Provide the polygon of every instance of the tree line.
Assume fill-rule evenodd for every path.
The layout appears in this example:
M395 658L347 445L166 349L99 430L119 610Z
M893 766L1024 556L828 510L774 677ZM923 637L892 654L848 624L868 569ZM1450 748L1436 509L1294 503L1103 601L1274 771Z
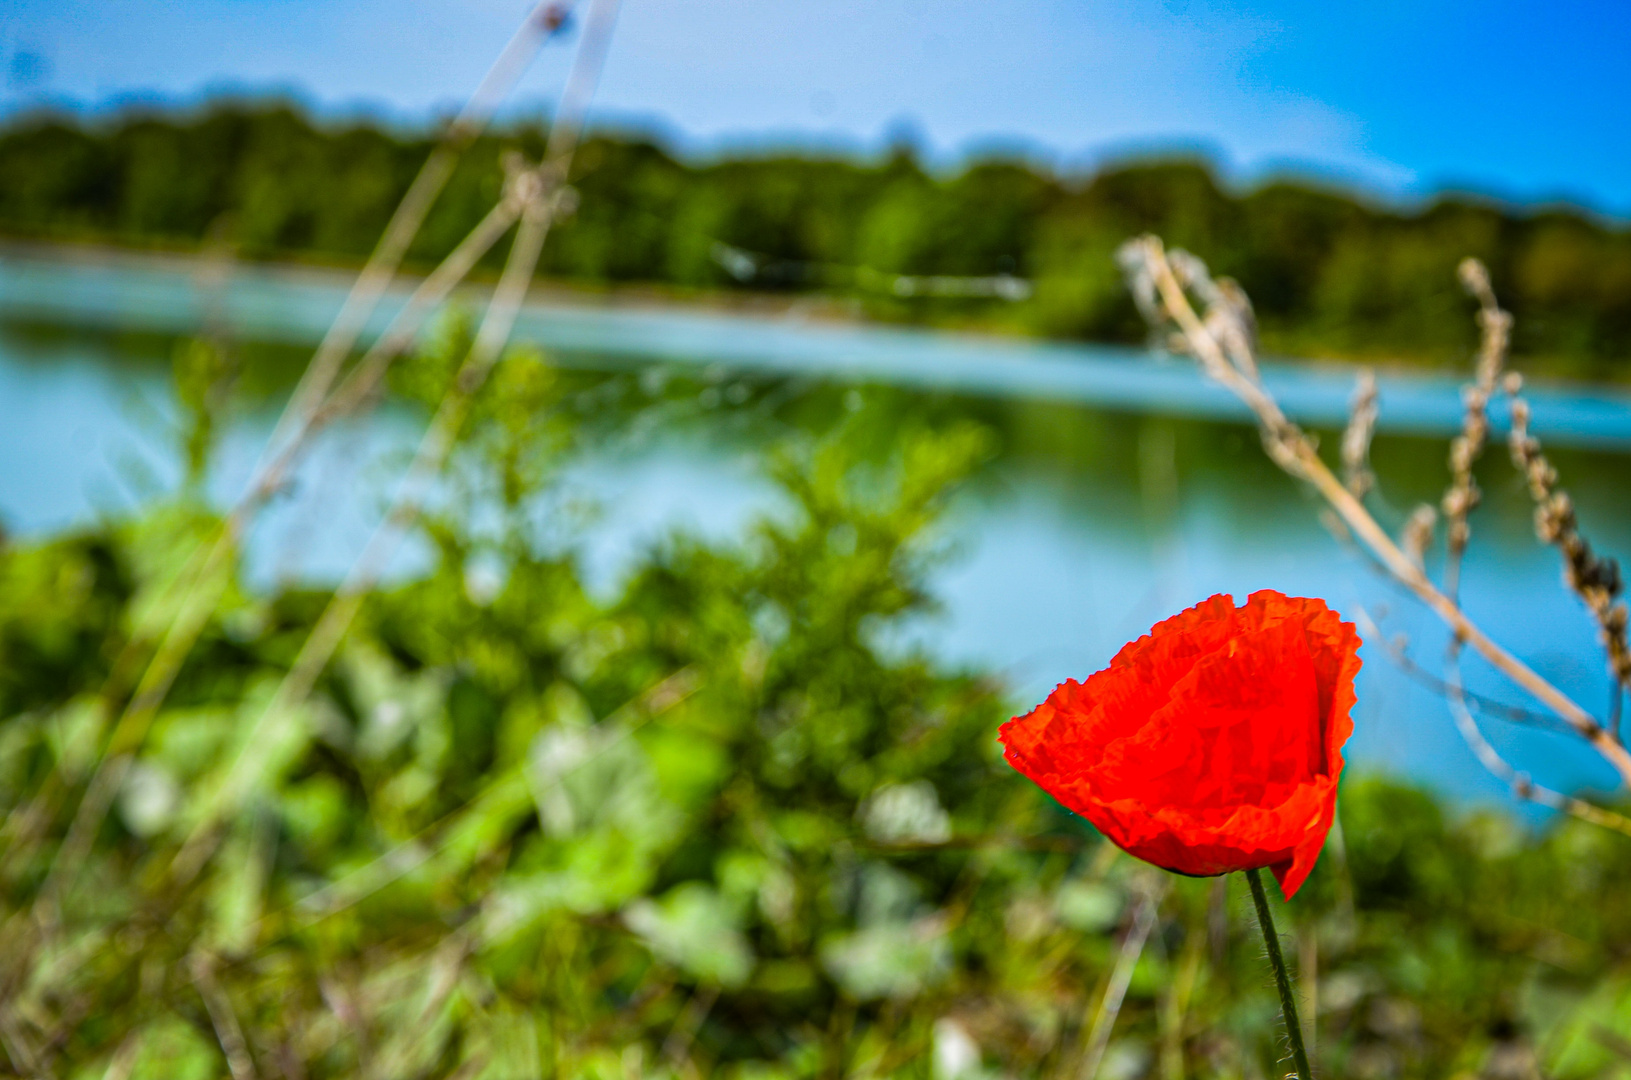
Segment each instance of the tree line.
M925 168L906 147L872 161L775 153L689 163L644 137L603 135L583 147L573 180L581 201L545 251L544 273L594 287L643 282L689 291L741 289L820 293L842 298L873 318L1101 341L1137 341L1144 333L1111 257L1127 236L1153 230L1238 279L1255 301L1264 345L1274 353L1449 364L1462 361L1474 345L1454 266L1467 254L1484 260L1517 317L1515 352L1533 368L1606 379L1631 374L1631 230L1568 207L1516 208L1458 195L1406 210L1287 180L1238 192L1221 183L1203 160L1122 163L1086 177L1056 175L1014 160L978 160L949 177ZM169 246L227 242L248 258L364 258L433 140L364 123L326 124L285 105L236 102L192 112L130 112L103 122L49 114L15 119L0 133L0 232L16 237ZM539 155L547 132L543 124L518 124L471 146L411 252L411 262L428 266L452 248L499 194L504 150ZM1024 292L948 297L889 287L899 274L1028 281Z

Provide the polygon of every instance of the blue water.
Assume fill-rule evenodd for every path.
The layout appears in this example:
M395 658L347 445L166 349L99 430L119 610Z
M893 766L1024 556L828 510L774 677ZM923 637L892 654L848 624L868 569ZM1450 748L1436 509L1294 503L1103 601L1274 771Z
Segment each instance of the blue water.
M1316 521L1317 506L1290 481L1265 468L1242 412L1184 362L1105 347L1039 344L687 310L551 303L530 305L518 330L569 366L691 374L687 410L664 398L672 423L641 416L570 471L567 485L603 507L581 547L593 583L609 592L637 552L677 526L724 538L778 503L759 471L759 444L729 403L752 387L890 384L945 409L995 417L1008 446L954 510L947 534L957 551L933 580L944 610L901 635L950 662L1000 672L1023 707L1066 677L1087 675L1155 621L1216 591L1242 596L1259 587L1325 597L1341 610L1386 609L1386 632L1408 634L1417 658L1430 667L1445 645L1437 624L1335 541ZM121 333L185 334L208 315L243 339L310 344L339 305L345 280L325 274L239 267L217 288L182 261L0 252L0 332L0 518L11 533L34 537L131 510L176 483L172 404L163 367L137 362ZM1560 584L1556 554L1533 541L1526 497L1508 467L1492 460L1462 590L1472 616L1588 708L1606 709L1608 683L1589 618ZM253 583L336 578L363 543L421 418L396 406L327 435L304 466L292 496L274 505L251 536L249 570ZM1440 701L1367 646L1350 759L1424 780L1461 800L1510 802L1461 743ZM1631 552L1631 509L1625 500L1631 400L1619 390L1535 388L1536 428L1552 446L1578 448L1559 456L1589 535L1606 552ZM1450 379L1384 378L1379 470L1398 515L1442 487L1443 440L1459 417L1458 388ZM1613 773L1565 736L1488 721L1490 739L1542 782L1570 790L1613 786ZM1351 370L1274 366L1266 377L1294 417L1334 425L1346 414ZM275 415L270 401L241 413L228 428L210 488L224 502L240 488ZM1490 671L1470 667L1473 688L1515 703L1523 697ZM19 320L75 333L20 333ZM419 556L410 547L395 572L411 573ZM663 378L633 380L655 396ZM1078 462L1068 446L1096 447Z
M1183 416L1244 421L1249 415L1233 396L1199 376L1188 360L1111 346L1049 343L809 321L798 317L728 314L704 310L549 302L531 303L518 321L516 335L584 364L661 362L776 376L800 375L1001 397L1037 399ZM244 339L308 343L319 338L339 309L350 280L343 275L252 266L235 267L218 287L209 286L198 265L184 260L86 255L71 259L30 249L0 249L0 316L39 318L77 325L187 333L211 315ZM1552 444L1631 448L1631 392L1542 385L1529 387L1535 433ZM1459 427L1462 410L1458 380L1445 376L1381 374L1379 429L1390 432L1447 435ZM1356 372L1346 366L1267 363L1263 378L1291 418L1310 425L1341 426L1347 417ZM378 333L401 306L407 290L396 290L382 305L370 328ZM463 300L475 306L484 295L472 290Z

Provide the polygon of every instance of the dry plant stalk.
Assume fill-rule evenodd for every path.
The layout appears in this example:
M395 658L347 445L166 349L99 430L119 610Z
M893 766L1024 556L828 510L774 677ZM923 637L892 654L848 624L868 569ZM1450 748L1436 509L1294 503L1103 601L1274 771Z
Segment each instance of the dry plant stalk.
M1631 686L1631 650L1627 644L1627 608L1620 602L1624 583L1616 560L1598 556L1580 533L1571 498L1558 485L1559 475L1543 453L1539 441L1529 433L1530 405L1521 395L1522 377L1516 372L1501 372L1513 318L1498 306L1486 268L1477 259L1464 259L1458 271L1465 287L1480 303L1478 321L1483 332L1475 383L1466 390L1467 410L1463 436L1453 445L1451 459L1457 483L1445 497L1446 513L1458 488L1469 488L1475 498L1462 509L1462 549L1465 545L1465 512L1476 504L1476 487L1470 484L1470 461L1461 463L1461 445L1476 440L1473 456L1481 449L1488 427L1485 409L1499 382L1511 401L1510 451L1514 465L1522 472L1536 506L1535 527L1539 539L1558 548L1564 559L1564 582L1587 606L1597 623L1611 674L1619 687ZM1459 557L1460 549L1452 547L1452 555Z
M1369 463L1370 448L1378 415L1378 388L1374 373L1366 368L1360 374L1351 406L1350 419L1341 442L1344 484L1356 498L1363 498L1375 485L1375 478Z
M1297 425L1288 419L1259 378L1250 342L1251 310L1237 299L1240 290L1233 283L1213 281L1203 262L1188 253L1174 250L1169 256L1158 237L1146 236L1126 243L1117 256L1129 278L1135 300L1157 330L1176 325L1175 343L1198 360L1206 374L1235 394L1256 415L1266 453L1281 469L1313 486L1339 518L1389 574L1431 609L1451 630L1457 640L1473 647L1485 660L1561 718L1631 785L1631 753L1590 713L1498 643L1466 615L1453 595L1434 584L1420 565L1380 525L1365 506L1318 455L1314 441ZM1205 304L1206 316L1199 315L1190 299L1191 293ZM1498 364L1492 353L1480 357L1480 369ZM1461 514L1471 507L1458 500L1456 507Z
M194 954L191 966L194 982L205 1005L207 1012L228 1065L232 1080L256 1080L257 1073L240 1023L229 999L215 978L215 960L206 954Z
M1426 554L1432 542L1437 521L1437 513L1431 505L1423 503L1418 505L1407 520L1401 532L1400 545L1416 568L1424 570Z
M262 466L283 449L285 438L299 438L319 409L343 363L355 345L367 321L393 279L403 257L434 202L452 174L460 152L486 127L494 112L529 65L540 44L564 25L564 12L554 0L540 0L512 36L420 170L392 216L339 313L300 380L263 453Z
M1574 526L1574 515L1566 495L1555 491L1556 473L1540 454L1538 442L1527 435L1528 406L1518 395L1522 378L1515 372L1503 372L1513 321L1511 315L1499 307L1485 266L1471 257L1461 262L1457 272L1465 288L1479 303L1480 344L1473 382L1463 390L1465 409L1461 434L1452 442L1449 463L1453 479L1442 503L1450 522L1445 579L1453 596L1470 533L1468 518L1480 497L1471 469L1488 441L1488 407L1499 386L1512 400L1513 432L1510 440L1515 462L1525 473L1538 507L1536 516L1537 532L1543 541L1559 544L1566 556L1566 581L1584 598L1578 579L1595 579L1605 573ZM1631 820L1535 783L1530 776L1508 763L1483 734L1469 707L1460 668L1461 641L1454 638L1446 652L1445 694L1459 733L1487 771L1507 784L1515 797L1566 812L1592 823L1631 835ZM1599 620L1611 662L1624 652L1623 627L1617 643L1603 620L1613 596L1608 595L1601 607L1586 598ZM1617 581L1617 566L1610 560L1605 572ZM1609 723L1610 733L1618 740L1618 721L1616 716Z
M1489 429L1488 407L1498 388L1510 338L1512 317L1497 305L1484 267L1477 260L1468 258L1459 265L1458 273L1465 287L1480 301L1478 321L1482 335L1473 382L1463 389L1464 414L1462 432L1452 440L1449 458L1452 481L1441 502L1446 525L1447 560L1444 589L1452 599L1458 595L1461 561L1471 535L1468 517L1481 500L1481 493L1473 476L1473 467L1487 445Z
M1116 960L1102 994L1096 1003L1081 1054L1078 1074L1086 1080L1096 1080L1115 1024L1122 1006L1136 966L1150 935L1156 924L1160 903L1166 888L1166 878L1152 877L1145 881L1130 924L1122 937Z
M379 340L367 352L345 381L301 420L279 450L265 461L242 497L225 518L215 539L183 573L178 586L181 596L176 618L168 625L135 690L119 718L71 828L61 865L77 866L121 785L135 754L220 597L231 560L245 531L265 502L282 487L313 437L333 420L356 411L376 394L391 364L408 349L430 312L440 305L522 213L526 200L521 191L539 184L538 172L512 172L500 201L487 216L419 286ZM44 892L50 908L62 885L54 871Z
M401 495L375 538L309 640L274 703L287 710L297 706L343 636L361 597L381 569L395 538L414 519L424 492L447 458L479 389L502 353L523 302L552 219L572 208L567 176L615 21L619 0L592 0L581 43L556 117L544 162L528 170L515 158L500 202L409 299L408 304L337 389L334 381L446 177L458 150L479 131L542 39L561 27L565 6L547 1L538 4L414 182L289 403L244 495L213 536L203 543L169 590L178 607L149 656L152 639L133 643L101 696L109 713L134 681L135 685L95 763L32 908L15 914L4 929L13 972L0 987L0 1048L30 1074L49 1075L48 1056L76 1020L66 1012L41 1042L17 1020L11 1001L18 979L34 971L33 962L63 936L58 904L74 885L84 858L180 668L217 606L240 538L257 511L280 487L311 437L331 420L371 402L391 363L410 346L421 324L512 224L521 223L508 263L465 363L428 429ZM190 974L234 1080L255 1077L255 1061L231 1002L217 980L215 957L195 953ZM171 863L170 884L184 884L208 864L220 835L214 828L242 790L244 777L233 771L211 801L208 813ZM689 692L677 676L654 691L649 711L655 713ZM109 1070L112 1075L131 1069L139 1043L127 1041ZM450 993L457 966L432 987L432 1007ZM394 850L392 855L428 858L417 843ZM0 859L17 856L10 844Z
M1535 523L1539 539L1558 548L1564 559L1564 581L1581 598L1596 619L1611 673L1620 688L1631 688L1631 650L1627 641L1627 607L1620 598L1625 584L1616 560L1598 556L1580 532L1570 496L1558 487L1558 473L1543 454L1539 442L1529 433L1530 407L1520 395L1521 381L1514 375L1508 379L1512 403L1512 420L1509 443L1514 464L1522 471L1536 506Z
M244 795L246 782L270 733L304 703L412 523L453 448L478 394L501 356L523 304L552 223L563 206L563 192L620 0L592 0L583 45L567 85L543 162L535 169L524 169L512 158L509 188L521 205L521 222L505 266L469 352L425 432L389 510L320 617L272 699L258 719L220 789L210 793L207 808L171 866L173 879L190 882L213 853L217 829Z
M1447 670L1450 692L1447 696L1453 717L1464 739L1487 770L1507 783L1517 798L1564 812L1587 822L1631 836L1631 818L1537 784L1529 775L1510 765L1483 735L1467 705L1466 696L1462 688L1458 658L1452 658Z
M167 625L116 722L41 891L37 914L49 925L62 892L82 862L151 725L225 589L231 560L246 529L261 507L283 484L312 437L329 421L367 401L391 362L410 345L425 317L443 300L522 213L524 201L511 182L497 206L422 284L336 394L329 394L334 382L439 193L448 181L461 150L485 128L496 108L522 74L540 44L563 26L565 9L552 0L538 0L415 177L278 419L244 494L224 520L214 540L197 551L176 582L176 615ZM550 146L576 147L583 115L606 38L599 32L595 48L579 50ZM561 187L571 152L545 162ZM110 686L102 698L113 701L123 688Z
M615 19L618 0L592 0L588 23L553 129L546 159L535 169L522 169L517 158L499 203L413 295L404 310L338 389L330 390L339 369L423 216L445 176L434 175L475 131L474 119L490 115L492 100L467 110L415 183L291 401L249 487L212 540L202 545L173 588L180 603L103 749L32 909L18 918L35 923L35 932L18 941L20 969L60 934L58 909L174 680L216 606L240 537L257 510L279 487L313 434L329 421L371 401L391 362L410 345L421 322L517 219L522 222L507 265L469 356L426 434L400 497L348 581L319 623L273 704L287 710L299 705L338 644L402 530L414 519L425 489L446 460L473 400L506 345L554 216L571 208L566 180ZM237 1020L208 967L198 967L194 979L235 1080L257 1075ZM232 806L242 779L234 771L170 867L171 882L191 881L214 854L222 812ZM33 1046L0 1008L0 1036L12 1061L35 1061ZM493 69L507 88L517 74L526 38L538 36L524 27ZM494 93L495 76L491 72L476 99ZM529 24L559 8L540 4ZM103 700L113 701L119 691L110 687Z
M1508 763L1483 734L1469 706L1470 696L1464 688L1460 671L1459 649L1452 646L1446 662L1446 677L1439 686L1449 704L1452 717L1463 739L1486 770L1508 785L1514 797L1567 813L1582 820L1631 836L1631 819L1535 783L1529 775ZM1413 670L1414 664L1401 646L1387 639L1367 610L1360 606L1356 614L1366 638L1379 644L1396 664L1404 670Z

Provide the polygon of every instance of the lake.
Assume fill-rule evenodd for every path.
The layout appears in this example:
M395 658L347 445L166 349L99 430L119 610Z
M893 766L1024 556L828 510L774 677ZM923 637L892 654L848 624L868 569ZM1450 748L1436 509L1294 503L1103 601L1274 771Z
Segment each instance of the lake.
M947 661L999 672L1026 707L1063 678L1086 676L1154 622L1217 591L1242 596L1259 587L1324 597L1351 617L1358 604L1385 613L1384 630L1408 635L1417 658L1431 667L1447 641L1437 623L1322 528L1314 500L1266 462L1242 409L1183 360L1113 347L1035 343L816 321L791 314L758 315L553 296L529 305L517 330L574 375L578 405L597 416L597 447L569 471L568 486L601 507L580 548L592 584L610 591L634 554L677 527L725 538L778 502L758 468L766 442L851 408L896 409L901 416L976 417L996 431L1001 450L957 503L946 528L954 551L933 578L943 611L906 628L905 637ZM248 401L229 424L209 488L224 503L240 490L297 367L344 297L345 277L325 272L234 266L223 275L180 259L16 247L0 249L0 520L13 536L35 537L129 511L173 486L178 475L167 361L177 339L209 321L244 344ZM1611 689L1588 613L1561 585L1558 556L1534 540L1527 496L1498 444L1479 471L1487 498L1477 514L1462 592L1470 615L1587 707L1605 713ZM390 403L373 417L328 431L300 472L293 494L266 513L249 540L248 571L254 584L336 579L363 543L423 417ZM1402 674L1379 648L1366 646L1350 761L1424 781L1459 801L1511 803L1460 741L1441 699ZM1620 390L1534 386L1535 420L1595 546L1609 553L1631 552L1631 397ZM1396 375L1383 378L1377 459L1383 524L1396 528L1418 501L1435 501L1445 483L1445 440L1460 418L1455 378ZM1487 718L1490 739L1539 781L1568 790L1612 787L1614 774L1566 736ZM1343 423L1355 373L1339 366L1271 364L1265 377L1293 416L1327 432ZM1469 685L1495 698L1522 704L1523 696L1488 670L1469 663ZM422 554L407 550L394 571L411 574Z

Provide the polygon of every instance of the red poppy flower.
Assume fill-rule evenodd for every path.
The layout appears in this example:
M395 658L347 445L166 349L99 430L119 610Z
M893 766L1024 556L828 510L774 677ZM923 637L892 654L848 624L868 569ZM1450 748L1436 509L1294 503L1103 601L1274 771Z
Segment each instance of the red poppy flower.
M1063 682L1037 709L1002 726L1001 737L1009 763L1129 853L1169 870L1198 877L1269 866L1288 899L1297 891L1315 863L1334 819L1337 782L1344 764L1341 749L1350 734L1359 638L1324 602L1263 590L1238 609L1230 597L1219 594L1153 627L1149 634L1125 646L1106 669L1081 682Z

